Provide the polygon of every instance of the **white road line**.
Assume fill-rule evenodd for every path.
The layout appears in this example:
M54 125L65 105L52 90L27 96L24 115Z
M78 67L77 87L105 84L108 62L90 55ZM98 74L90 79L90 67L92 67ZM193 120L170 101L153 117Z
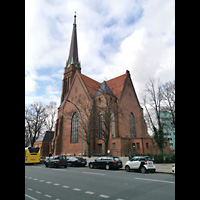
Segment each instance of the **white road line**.
M99 197L106 198L110 198L110 196L105 195L101 194L100 196L99 194Z
M44 182L44 180L39 180L40 182Z
M28 179L32 179L32 177L28 177Z
M81 191L81 189L77 188L73 188L74 191Z
M94 193L95 192L87 191L84 193L88 194L93 195Z
M175 182L167 181L160 180L150 179L138 178L134 178L140 180L153 181L157 182L170 183L175 184Z
M32 180L39 180L35 178L35 179Z
M58 186L61 184L56 183L53 185Z
M87 174L100 175L104 175L106 174L99 173L87 172L81 172Z
M53 182L46 182L47 184L51 184Z
M49 198L53 197L52 196L45 194L47 195L43 195Z
M25 195L25 196L33 200L37 200L37 199L26 194Z
M28 188L28 190L32 191L34 189Z
M62 186L64 188L69 188L69 186L64 186L66 185Z
M32 166L35 168L41 168L43 167L36 166Z
M39 191L35 191L36 193L41 194L41 192Z
M53 169L51 170L61 171L65 171L66 173L66 170L62 169Z
M123 200L125 199L117 198L119 199L115 199L118 200Z

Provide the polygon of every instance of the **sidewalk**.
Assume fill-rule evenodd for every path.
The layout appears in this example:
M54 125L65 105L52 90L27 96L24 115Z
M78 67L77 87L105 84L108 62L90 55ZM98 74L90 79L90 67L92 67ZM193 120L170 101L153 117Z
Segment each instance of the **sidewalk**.
M172 167L173 163L168 163L170 164L154 164L156 168L156 172L161 173L169 173L173 174L172 171Z

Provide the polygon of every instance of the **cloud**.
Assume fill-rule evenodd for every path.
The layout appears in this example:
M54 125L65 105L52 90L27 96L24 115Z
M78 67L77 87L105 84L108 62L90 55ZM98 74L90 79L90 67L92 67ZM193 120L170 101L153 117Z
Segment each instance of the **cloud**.
M95 0L76 0L72 1L68 0L28 0L25 5L25 15L26 19L25 24L25 67L26 97L27 101L34 99L39 99L47 101L46 96L52 92L51 98L59 99L61 95L62 80L66 61L68 57L71 37L74 11L77 11L77 30L79 57L82 67L82 73L101 82L105 79L110 79L125 73L127 68L131 73L131 77L137 93L140 95L146 83L150 77L157 77L164 81L174 80L175 54L174 52L175 48L175 26L175 22L174 0L143 0L139 1L135 0L111 0L107 1Z

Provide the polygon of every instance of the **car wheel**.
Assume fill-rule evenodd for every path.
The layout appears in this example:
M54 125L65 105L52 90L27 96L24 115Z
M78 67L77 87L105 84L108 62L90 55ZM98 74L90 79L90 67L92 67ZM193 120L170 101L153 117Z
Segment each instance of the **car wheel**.
M106 164L106 170L109 170L110 169L109 164Z
M146 173L146 169L143 165L140 169L141 174L142 173Z
M125 167L126 172L130 172L130 168L128 165L126 166Z
M45 166L48 168L48 164L46 162Z
M94 168L93 164L89 164L89 168L91 169Z

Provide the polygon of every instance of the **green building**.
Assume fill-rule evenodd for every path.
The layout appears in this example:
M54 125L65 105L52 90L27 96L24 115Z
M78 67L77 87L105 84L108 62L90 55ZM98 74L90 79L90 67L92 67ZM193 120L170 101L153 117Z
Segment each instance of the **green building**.
M169 142L170 144L170 149L173 151L175 151L175 127L173 122L171 113L163 111L161 113L160 111L161 123L163 124L164 136Z

